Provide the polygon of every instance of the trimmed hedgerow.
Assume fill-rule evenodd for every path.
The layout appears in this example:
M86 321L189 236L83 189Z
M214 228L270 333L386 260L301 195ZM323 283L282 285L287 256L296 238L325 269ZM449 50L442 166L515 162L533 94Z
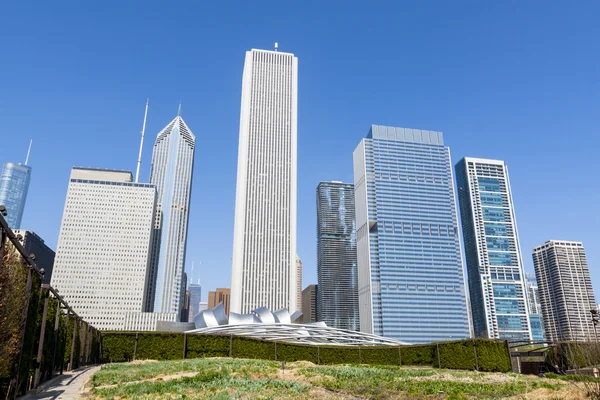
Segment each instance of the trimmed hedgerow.
M136 355L136 359L168 360L181 359L183 358L184 344L183 333L138 333L138 342Z
M309 361L315 364L319 363L318 362L318 348L314 346L305 346L295 345L289 344L277 343L277 360L281 361L285 360L286 362L301 361Z
M134 360L133 359L135 344L135 333L102 333L102 360L105 362L121 362ZM70 349L70 341L69 339L67 350L65 357L68 363L67 357L69 357ZM71 336L73 331L69 329ZM69 327L71 329L71 323Z
M229 357L230 336L195 335L187 335L187 358L218 357Z
M232 357L239 358L248 358L270 360L274 360L275 356L274 342L269 342L238 337L233 337L232 350Z
M361 363L365 364L382 365L399 365L399 351L398 347L361 347L360 352Z
M401 361L402 365L420 365L437 366L437 358L435 354L436 350L434 345L426 345L424 346L409 346L401 348Z
M458 342L446 343L439 343L439 349L440 367L443 368L455 369L474 370L476 367L476 363L473 342L469 340L467 340Z
M320 347L320 364L344 364L346 363L359 364L360 360L359 355L359 351L357 347Z
M506 342L480 339L476 339L475 342L477 350L477 357L479 369L480 371L493 372L508 372L512 371L510 356L507 349Z

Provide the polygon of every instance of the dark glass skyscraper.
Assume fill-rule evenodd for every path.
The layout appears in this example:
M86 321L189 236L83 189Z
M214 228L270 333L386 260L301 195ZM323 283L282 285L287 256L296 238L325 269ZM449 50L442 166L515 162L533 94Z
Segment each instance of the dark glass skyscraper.
M321 182L317 188L317 236L318 292L317 321L323 321L329 326L341 329L359 330L358 303L357 264L356 253L356 235L354 205L354 185L340 182Z
M361 331L413 343L419 343L470 337L458 227L450 152L444 144L442 132L379 126L373 125L367 137L362 140L354 152L354 175L357 240L358 282L360 325Z
M31 167L26 165L9 163L5 163L0 178L0 203L6 207L7 213L6 220L9 226L13 229L19 229L20 227L29 186L31 174Z

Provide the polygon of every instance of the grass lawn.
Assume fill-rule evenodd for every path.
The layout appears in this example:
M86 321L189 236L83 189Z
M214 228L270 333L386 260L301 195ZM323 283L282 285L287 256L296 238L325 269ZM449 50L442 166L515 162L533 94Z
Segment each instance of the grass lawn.
M89 381L83 396L88 399L316 399L524 399L582 399L585 395L567 381L512 374L485 373L413 367L344 365L320 366L307 362L288 363L282 373L281 363L271 361L217 358L207 359L191 359L172 361L144 361L104 365Z

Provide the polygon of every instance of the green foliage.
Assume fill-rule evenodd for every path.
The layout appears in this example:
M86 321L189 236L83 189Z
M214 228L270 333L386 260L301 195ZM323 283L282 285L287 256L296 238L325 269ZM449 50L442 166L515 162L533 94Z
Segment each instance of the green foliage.
M229 353L230 337L228 336L193 335L187 335L187 358L216 357L228 357Z
M232 350L232 356L238 358L248 358L259 359L274 360L275 352L274 343L238 337L233 337Z
M23 321L25 333L23 345L23 351L21 355L21 362L20 366L18 387L20 393L25 393L28 380L32 373L35 362L35 358L37 354L34 353L39 335L36 324L37 316L40 311L40 297L41 277L36 273L32 271L32 288L30 293L28 313L27 314L27 320Z
M320 347L320 364L347 364L345 363L359 364L360 361L359 356L359 351L357 347Z
M435 345L424 345L420 346L415 346L401 347L401 361L402 365L420 365L437 366L437 357L436 352Z
M489 372L508 372L512 371L510 356L506 344L506 342L481 339L476 339L475 341L477 352L479 370Z
M309 361L316 364L318 363L318 348L315 346L306 346L287 344L281 343L277 343L277 360L281 361L285 360L286 362L301 361Z
M361 347L361 364L384 365L399 365L399 352L398 347Z
M102 353L101 357L104 362L120 362L133 360L135 341L135 334L125 333L111 333L107 332L102 334ZM65 356L67 358L70 351L70 346Z
M183 334L179 333L138 333L138 342L136 355L136 359L141 360L145 359L160 360L167 360L182 359L184 348L183 349L184 341Z
M476 362L473 342L470 340L464 340L459 342L445 343L439 343L439 350L440 364L441 368L472 370L476 369Z

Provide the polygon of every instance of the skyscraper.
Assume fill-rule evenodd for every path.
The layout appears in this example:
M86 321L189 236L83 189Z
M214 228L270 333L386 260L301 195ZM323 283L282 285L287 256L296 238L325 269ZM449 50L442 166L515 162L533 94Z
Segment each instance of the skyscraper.
M231 311L238 313L248 313L263 305L272 310L287 308L291 311L297 310L296 284L296 206L297 130L297 58L291 53L251 49L246 55L243 75L239 141L231 289Z
M14 235L21 235L23 239L22 244L26 254L34 254L36 266L44 269L43 284L50 284L55 257L55 252L46 245L43 239L33 232L26 230L18 230L13 230Z
M180 313L185 291L183 278L187 243L187 234L192 182L192 174L194 162L195 137L180 115L179 115L158 133L153 152L150 181L157 188L157 210L155 224L156 233L153 248L151 274L153 278L148 297L148 304L147 311L166 313Z
M6 221L10 228L15 229L20 229L22 218L27 196L31 175L31 168L26 162L24 165L20 163L16 164L10 163L5 163L0 178L0 205L5 205L7 212Z
M317 322L318 304L317 300L318 294L318 286L314 284L310 284L302 290L302 303L303 323Z
M208 296L208 308L211 309L222 303L224 308L225 313L228 317L230 309L230 298L231 292L229 288L218 288L214 291L209 291Z
M596 340L596 335L592 321L590 310L597 308L584 248L581 242L577 242L558 240L551 240L533 249L533 258L536 276L538 284L546 339L552 341L589 341Z
M530 273L525 273L525 281L527 296L529 307L529 314L532 336L533 341L540 341L544 340L543 326L542 322L541 307L539 296L539 291L535 275Z
M296 310L301 312L302 308L302 262L299 256L296 253Z
M372 125L367 137L361 141L354 153L354 173L360 331L403 340L411 344L469 337L469 328L454 194L452 168L449 149L443 145L443 133L439 132Z
M340 329L359 330L356 236L354 205L354 185L340 182L321 182L316 189L317 211L317 251L318 297L318 321L323 321L329 326Z
M199 313L199 307L201 300L201 286L198 282L198 284L191 283L188 288L190 295L190 301L188 318L188 322L192 322L195 315Z
M474 158L463 158L456 166L457 183L469 284L471 307L475 335L480 338L532 340L530 321L523 266L508 170L504 161Z
M71 172L52 276L51 283L80 316L99 329L124 329L126 313L142 311L144 296L150 277L148 276L156 197L155 187L150 184L132 182L132 172L74 167Z

